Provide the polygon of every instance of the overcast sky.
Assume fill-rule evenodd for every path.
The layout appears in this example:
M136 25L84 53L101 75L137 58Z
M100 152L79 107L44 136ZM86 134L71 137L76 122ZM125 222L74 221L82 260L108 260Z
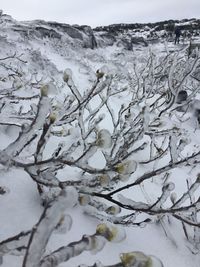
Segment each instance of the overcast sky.
M117 23L151 22L160 21L168 19L199 18L200 18L200 0L0 0L0 9L14 18L18 20L26 20L41 19L62 22L72 24L86 24L92 26L92 27Z

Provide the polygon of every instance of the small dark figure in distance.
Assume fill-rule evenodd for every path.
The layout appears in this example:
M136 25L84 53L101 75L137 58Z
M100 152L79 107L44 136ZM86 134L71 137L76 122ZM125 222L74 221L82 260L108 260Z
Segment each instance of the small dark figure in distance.
M179 44L180 39L181 31L180 27L176 27L175 30L175 44Z

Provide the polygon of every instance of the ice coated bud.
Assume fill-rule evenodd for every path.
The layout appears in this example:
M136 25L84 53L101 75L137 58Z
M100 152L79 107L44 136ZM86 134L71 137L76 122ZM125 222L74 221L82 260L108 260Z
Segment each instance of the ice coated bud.
M136 266L143 267L153 267L151 258L148 256L147 256L141 252L131 252L129 253L122 253L120 256L121 262L124 267L132 267Z
M125 239L126 235L124 229L122 228L118 228L113 226L109 226L104 223L98 225L96 230L96 234L100 235L107 239L108 241L113 242L119 242Z
M100 224L97 226L96 233L97 234L98 234L102 236L108 240L108 241L112 241L116 235L117 233L117 229L113 227L111 230L106 224Z
M106 232L108 228L106 224L102 223L102 224L97 225L96 233L100 235L102 235Z
M42 96L45 97L43 96L48 96L48 85L43 85L40 89L41 93L41 97Z
M111 147L112 145L112 140L111 135L109 131L105 129L103 129L99 131L97 135L96 145L99 147L106 149Z
M104 72L103 72L99 70L96 71L96 76L99 80L100 79L104 76Z
M82 207L83 206L89 205L88 204L90 201L90 197L87 195L83 195L79 196L79 197L78 201L79 199L79 203Z
M119 173L120 174L127 175L125 174L130 174L136 171L137 165L137 164L134 160L131 160L127 161L120 163L115 166L115 171Z
M72 72L71 69L66 69L63 74L63 78L64 82L66 82L67 83L72 76Z
M110 206L110 207L106 209L106 213L112 215L116 215L120 213L121 212L121 208L118 206Z
M170 199L173 204L176 202L177 198L177 195L174 191L172 194L171 192Z
M49 119L50 119L50 123L53 124L55 122L56 118L56 114L55 113L51 113L53 114L50 114Z
M66 82L67 83L69 79L69 75L68 74L64 72L63 77L64 82Z

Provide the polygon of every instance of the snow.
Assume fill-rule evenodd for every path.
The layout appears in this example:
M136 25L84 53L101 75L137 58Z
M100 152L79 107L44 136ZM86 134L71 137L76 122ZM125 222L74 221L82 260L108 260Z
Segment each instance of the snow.
M17 153L18 149L22 149L25 145L43 124L43 119L47 117L51 110L49 100L53 101L62 107L61 114L65 112L65 107L68 103L61 103L70 91L69 85L62 80L63 74L68 68L73 79L72 90L78 101L82 101L84 94L91 86L96 77L96 69L109 73L108 77L104 77L98 88L102 92L115 74L122 75L122 79L116 91L127 86L127 74L126 65L128 70L133 71L133 63L139 68L145 59L140 57L149 54L149 47L134 47L134 51L129 52L115 46L95 49L80 49L78 46L58 49L51 39L41 40L33 39L27 42L19 42L19 34L4 30L3 33L7 35L6 42L11 43L11 48L2 47L1 56L12 53L11 49L19 54L24 53L26 59L30 59L29 66L31 76L38 67L38 77L44 76L42 81L31 87L16 92L21 96L28 96L39 94L39 85L49 84L48 97L43 97L40 104L39 116L34 127L29 128L31 120L27 120L26 135L21 137L16 143L12 143L17 137L19 133L18 127L14 126L7 131L4 125L0 125L0 136L1 162L5 162L13 152ZM162 261L165 267L183 266L199 267L200 257L199 250L196 255L191 252L192 248L191 244L186 241L181 223L170 217L165 216L156 219L150 216L152 222L136 227L132 226L122 227L126 234L125 240L123 231L119 230L121 242L113 244L107 241L104 249L95 254L91 254L87 251L80 255L60 264L61 267L74 266L81 264L93 265L95 261L99 260L105 265L110 265L119 262L119 255L126 252L141 251L147 255L154 255ZM0 165L0 186L8 188L8 193L0 196L0 242L23 231L30 230L38 221L44 209L36 185L27 172L14 166L10 167L9 163ZM96 137L101 144L88 152L88 161L80 160L75 168L68 166L58 171L57 178L61 181L76 181L84 179L84 170L77 168L83 165L97 170L105 168L112 141L112 135L117 116L122 105L128 103L134 92L126 91L110 97L108 108L104 107L96 114L103 117L95 130L100 129L100 135L93 134L89 136L91 143L96 143ZM47 227L49 222L43 221L39 232L46 232L45 239L41 239L42 235L35 239L34 250L37 254L39 249L37 245L38 239L40 244L48 242L46 249L45 256L60 247L81 239L83 235L92 235L96 232L96 228L99 223L98 219L88 215L80 205L75 205L77 197L76 192L72 192L68 200L67 205L71 202L69 207L62 203L62 208L66 216L66 228L68 232L63 234L64 228L52 233L49 241L49 235L57 223L60 205L55 203L55 213L49 214L47 218L53 218L54 224ZM172 161L176 162L178 157L176 147L180 140L179 134L186 138L187 145L180 152L182 157L198 151L200 144L199 137L200 129L196 129L195 118L188 112L189 119L182 122L173 116L170 120L164 118L160 130L171 129L175 126L179 127L180 132L168 134L168 140L171 136L171 145ZM78 159L82 151L73 146L80 139L80 132L72 123L63 125L53 125L53 130L66 132L61 136L51 136L44 150L43 160L48 160L60 144L60 154L65 160ZM141 185L123 191L118 199L122 204L136 206L141 209L149 206L143 203L153 204L162 193L162 185L165 177L163 172L162 176L163 180L156 176L146 181ZM167 187L164 204L161 199L155 209L163 205L169 206L171 202L170 195L176 191L177 199L181 197L188 188L187 181L194 182L200 170L198 165L191 169L187 164L173 170L173 182L170 176L172 171L169 171L169 183L163 184ZM118 186L123 186L127 183L133 183L143 174L154 168L165 166L169 159L167 157L147 165L139 163L149 158L149 146L145 151L141 150L131 156L131 160L117 162L118 166L125 164L127 168L124 174L131 174L128 181L121 179ZM131 110L130 119L125 122L131 126L132 118L138 114L138 119L143 120L145 133L150 131L149 122L154 114L149 114L149 103L139 102L140 110ZM23 256L6 255L3 259L2 267L22 267ZM176 47L172 44L158 43L150 46L152 53L162 56L165 52L165 45L169 50L173 49L181 50L182 46ZM22 114L31 110L30 104L37 104L38 100L24 101L12 106L13 113L22 105ZM87 107L87 116L91 116L89 112L101 103L101 98L97 94ZM32 161L28 155L32 153L33 147L25 148L20 159L22 163ZM135 149L144 141L149 145L151 139L146 135L131 145ZM0 122L6 121L6 115L10 109L2 110ZM0 82L0 90L11 87L8 80L5 85ZM89 124L88 120L84 125L84 118L79 118L79 124L86 128ZM200 193L198 185L194 191L194 198L198 198ZM138 216L139 221L147 218L147 214ZM31 52L36 54L36 60L31 60ZM63 155L64 151L72 150L70 155ZM185 205L191 203L188 197ZM3 77L6 71L1 69ZM94 208L92 212L101 212ZM105 200L106 208L110 205ZM71 109L76 105L72 103L70 107ZM116 149L121 144L116 143ZM29 71L22 69L25 74ZM123 210L122 215L127 214ZM114 112L115 118L111 117ZM130 152L128 147L126 153ZM160 139L160 143L165 141ZM95 173L92 178L96 178Z

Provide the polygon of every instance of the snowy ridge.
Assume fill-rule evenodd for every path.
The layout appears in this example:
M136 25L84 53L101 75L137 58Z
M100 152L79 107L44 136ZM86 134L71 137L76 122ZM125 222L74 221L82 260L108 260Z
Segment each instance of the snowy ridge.
M24 41L28 39L36 39L34 38L42 39L50 37L56 40L64 39L67 44L79 45L84 48L92 48L90 49L115 45L123 47L128 50L132 50L133 46L136 45L141 44L145 46L159 38L163 41L166 40L171 40L175 27L179 26L185 39L200 35L199 32L200 20L196 19L187 19L179 21L177 20L172 20L154 23L138 24L117 24L101 27L97 27L93 29L89 26L85 25L82 26L78 25L72 25L54 22L48 22L40 20L31 21L17 22L8 15L2 14L0 18L2 29L2 31L11 31L13 35L18 34L20 39Z

